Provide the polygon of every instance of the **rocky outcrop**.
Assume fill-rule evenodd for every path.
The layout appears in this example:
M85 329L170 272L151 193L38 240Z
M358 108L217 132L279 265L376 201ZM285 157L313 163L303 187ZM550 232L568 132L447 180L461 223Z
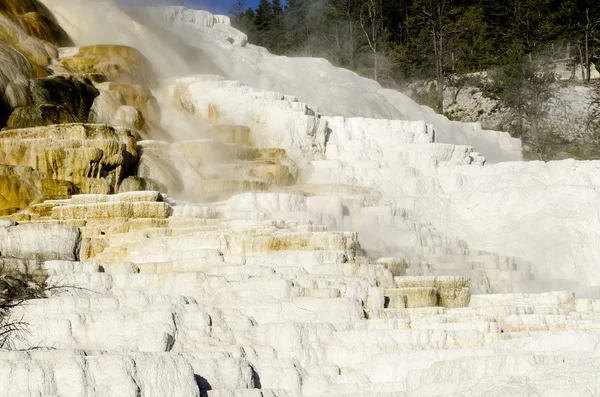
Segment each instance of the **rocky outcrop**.
M41 104L41 105L26 107L19 107L14 110L7 122L7 129L26 128L41 126L47 126L57 124L61 124L78 123L80 120L63 107L50 104Z
M35 172L31 167L16 167L4 165L0 165L0 215L8 215L12 213L28 207L34 200L41 198L41 180L46 176L41 173Z
M58 55L57 46L71 45L72 43L63 29L57 24L49 10L36 0L5 0L0 5L0 58L2 65L0 69L0 129L5 124L14 109L27 106L31 103L29 88L29 79L35 77L47 77L51 72L46 68ZM51 119L61 119L60 115L53 113L48 115L48 110L39 111L35 114L26 115L21 113L22 117L31 119L47 116Z
M25 128L57 124L80 123L86 123L94 100L100 94L90 80L84 77L74 76L58 76L39 79L31 79L30 84L30 91L32 99L32 105L28 107L19 107L14 110L7 122L7 128Z
M250 130L243 126L222 125L209 131L212 138L170 144L163 141L138 141L140 156L137 176L157 183L167 188L167 192L178 197L196 201L214 201L223 200L240 193L254 191L264 191L285 187L296 183L298 176L298 170L295 163L289 159L285 150L279 149L259 149L248 144L252 140Z
M64 54L61 58L61 63L65 66L81 73L98 73L104 75L111 81L128 84L140 84L146 86L152 87L157 85L156 77L152 71L152 67L148 60L137 50L128 46L110 45L94 45L70 49L68 54Z
M0 60L2 64L2 68L0 68L0 126L4 126L14 108L30 105L31 101L29 90L29 79L33 77L33 71L31 63L21 54L13 48L0 41Z
M30 36L47 41L56 46L66 46L72 44L71 40L63 29L58 24L49 10L43 4L36 0L4 0L0 6L0 14L15 23Z
M89 193L109 193L118 191L121 181L134 173L137 160L137 152L135 140L128 130L101 125L79 124L69 124L25 129L18 129L0 132L0 164L30 167L48 176L49 179L71 182L76 192Z
M155 136L160 135L162 130L161 121L161 112L157 100L150 90L146 87L141 85L135 85L111 82L103 82L95 85L101 94L95 100L90 112L89 121L121 126L135 130L146 136L151 135Z
M22 166L13 166L0 164L0 215L9 215L24 209L37 202L45 200L62 199L67 198L78 191L71 181L52 179L45 173L37 171L30 167Z
M100 88L114 92L123 97L124 105L133 107L137 109L141 112L145 119L150 120L156 123L160 123L160 108L156 99L153 95L149 88L142 85L135 85L111 82L100 85Z

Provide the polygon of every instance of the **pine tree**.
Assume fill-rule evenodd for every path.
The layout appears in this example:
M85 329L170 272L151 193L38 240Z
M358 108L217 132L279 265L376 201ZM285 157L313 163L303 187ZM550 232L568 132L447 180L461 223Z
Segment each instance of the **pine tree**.
M243 17L248 19L248 20L253 22L256 15L255 11L251 8L248 8L243 16Z
M255 12L252 8L248 8L244 11L245 4L245 0L237 0L232 7L229 14L233 16L232 22L234 27L244 32L248 35L250 41L254 42L255 38L254 29L254 24Z
M281 53L285 51L286 47L284 38L286 33L284 27L283 20L284 14L284 10L281 3L281 0L272 0L272 19L270 23L269 33L267 40L269 44L270 49L276 53Z
M282 0L272 0L272 8L273 14L275 18L280 17L283 15L284 11L281 1Z
M285 10L285 12L289 12L288 11L297 9L300 4L303 1L301 0L287 0Z
M318 28L322 28L321 26L317 27L312 25L315 21L308 18L309 10L309 6L312 0L287 0L286 5L284 18L286 29L286 34L285 39L287 48L293 50L294 52L303 50L307 45L312 27Z
M504 108L511 112L512 120L511 132L513 136L518 136L531 147L533 152L537 154L539 160L545 160L548 149L544 143L544 138L550 134L544 123L554 105L553 101L557 94L555 83L556 78L550 64L547 60L539 61L529 61L527 56L520 62L516 62L491 72L490 77L490 82L487 88L495 95Z
M271 22L273 18L273 8L271 3L267 0L261 0L256 10L254 21L254 25L257 31L264 31L268 29Z

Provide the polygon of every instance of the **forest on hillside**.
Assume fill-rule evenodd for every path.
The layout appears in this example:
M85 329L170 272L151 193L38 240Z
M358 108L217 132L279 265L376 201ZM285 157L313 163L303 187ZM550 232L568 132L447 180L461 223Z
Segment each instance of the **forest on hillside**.
M265 47L275 54L295 56L324 57L337 66L348 68L377 81L386 87L402 89L415 82L421 82L425 88L415 99L442 113L449 94L460 92L461 87L478 87L489 97L498 101L504 110L514 113L513 122L504 129L521 138L538 158L551 158L545 145L563 146L568 144L550 133L542 124L556 96L556 78L550 65L559 62L570 66L573 75L588 83L595 64L600 60L600 1L596 0L412 0L288 0L284 6L280 0L261 0L256 9L245 7L245 0L237 0L231 11L234 25L248 34L251 43ZM600 154L598 111L600 101L596 98L589 114L590 133L588 139L573 157L594 158Z

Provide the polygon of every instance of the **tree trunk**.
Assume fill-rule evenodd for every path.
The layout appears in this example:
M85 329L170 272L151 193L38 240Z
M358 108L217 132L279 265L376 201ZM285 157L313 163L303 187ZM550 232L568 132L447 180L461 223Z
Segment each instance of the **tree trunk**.
M444 112L444 84L443 61L443 38L441 32L438 44L437 63L437 70L438 92L438 109L441 114L445 113Z
M590 33L591 26L589 16L589 9L586 9L586 21L587 23L585 33L585 58L586 56L585 62L587 75L585 77L585 81L589 83L591 78L591 67L589 47Z
M584 59L581 47L581 45L578 45L579 54L580 56L581 74L582 81L586 80L585 79L585 70Z
M350 33L350 55L349 53L350 61L350 67L353 71L354 70L356 69L355 58L355 50L356 46L355 42L356 42L355 38L354 29L354 21L352 18L350 10L347 10L348 21L349 25Z
M587 28L586 27L585 42L585 56L586 74L585 79L588 83L590 81L591 73L591 66L589 54L589 32Z
M374 81L378 81L378 63L377 44L377 34L376 30L377 28L375 25L376 21L374 17L372 19L372 32L373 42L374 64ZM374 16L376 12L374 8L373 12L373 16Z
M539 121L538 121L537 117L534 117L531 123L531 129L532 141L536 151L539 153L540 152L539 137L539 124L538 126Z
M374 80L378 82L378 55L376 51L374 53Z

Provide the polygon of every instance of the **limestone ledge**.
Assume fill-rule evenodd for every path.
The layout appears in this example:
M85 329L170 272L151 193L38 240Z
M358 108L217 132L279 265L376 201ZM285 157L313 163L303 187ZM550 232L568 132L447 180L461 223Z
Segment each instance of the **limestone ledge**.
M477 376L480 383L496 372L492 369L515 362L527 367L530 352L535 352L541 374L547 374L563 359L581 373L594 373L596 367L568 352L555 352L556 343L585 342L588 357L600 357L600 306L595 299L576 299L573 293L470 295L470 280L463 276L406 276L417 269L411 261L398 257L371 258L363 257L357 234L332 231L317 220L289 214L309 213L344 217L343 199L272 193L239 195L227 201L207 204L184 203L157 192L133 192L114 195L74 195L71 199L47 201L30 208L31 218L20 225L4 220L0 225L8 230L77 230L82 237L79 257L45 255L30 263L23 259L28 249L11 249L15 258L3 261L47 274L47 282L80 287L42 300L35 300L13 314L30 323L32 331L18 346L53 347L53 352L0 353L0 368L23 371L25 382L11 384L10 392L36 392L35 379L52 382L57 393L64 389L57 374L85 372L84 380L69 386L103 385L106 365L110 365L110 380L118 379L121 389L142 383L144 395L163 395L166 386L182 395L253 395L292 396L347 395L350 390L361 390L366 395L402 394L407 387L427 391L433 379L448 379L437 372L440 367L464 383ZM500 266L501 261L492 255L473 251L472 256L487 266ZM49 371L41 379L35 375L43 356L49 358L42 366ZM170 209L166 217L152 218L157 207ZM382 214L383 208L366 207L364 215ZM469 375L448 369L458 365L469 368ZM540 374L539 387L548 387ZM167 384L159 374L170 374ZM58 224L78 224L75 229Z
M71 182L80 193L109 193L117 191L120 183L126 176L132 173L137 161L137 150L134 138L128 130L101 125L89 124L69 124L23 129L18 129L0 132L0 163L13 166L28 166L47 175L49 179Z

